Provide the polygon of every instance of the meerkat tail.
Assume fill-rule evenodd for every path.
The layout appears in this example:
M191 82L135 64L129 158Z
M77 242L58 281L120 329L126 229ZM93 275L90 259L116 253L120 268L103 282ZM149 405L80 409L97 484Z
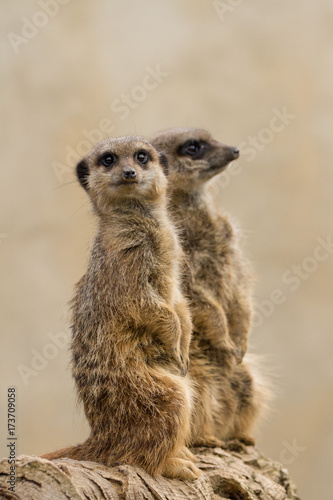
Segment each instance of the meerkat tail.
M85 458L84 449L83 445L75 445L77 446L73 446L66 448L61 449L41 455L41 459L42 458L49 460L54 460L62 458L68 458L76 460L84 460Z
M244 358L243 363L249 370L253 377L254 395L254 400L257 411L257 422L265 419L270 410L273 401L277 392L277 388L274 386L272 370L266 364L260 355L251 353L247 353Z

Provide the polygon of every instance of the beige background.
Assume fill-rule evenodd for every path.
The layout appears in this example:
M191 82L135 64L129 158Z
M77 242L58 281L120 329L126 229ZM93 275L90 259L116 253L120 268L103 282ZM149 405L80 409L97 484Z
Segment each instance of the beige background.
M19 453L37 454L83 440L88 431L83 417L77 410L66 348L56 346L48 335L66 331L66 305L76 281L83 275L94 226L85 194L73 180L75 154L66 160L69 147L84 152L85 133L109 123L101 135L149 134L169 126L199 126L209 129L217 138L231 145L243 144L243 154L236 170L226 173L215 188L216 201L238 219L246 236L246 247L257 274L256 299L260 309L276 288L283 304L266 305L267 317L257 316L251 339L252 351L261 354L267 371L273 372L278 394L272 412L259 434L258 444L267 455L286 463L304 500L331 500L333 456L332 272L333 256L321 261L311 260L320 239L332 236L333 151L331 147L333 67L333 5L331 0L252 0L223 0L218 14L213 2L195 0L143 1L62 1L63 5L54 0L53 15L40 14L43 1L17 2L1 2L2 113L0 141L2 153L0 247L2 268L1 421L1 455L6 456L6 390L12 384L17 386ZM298 280L296 291L286 280L295 264L311 271ZM164 74L154 89L143 91L135 87L154 83L147 70L158 66ZM131 108L119 110L119 98L133 92ZM271 118L285 109L292 117L282 126ZM253 154L248 151L251 136L258 141ZM34 29L27 20L44 25Z

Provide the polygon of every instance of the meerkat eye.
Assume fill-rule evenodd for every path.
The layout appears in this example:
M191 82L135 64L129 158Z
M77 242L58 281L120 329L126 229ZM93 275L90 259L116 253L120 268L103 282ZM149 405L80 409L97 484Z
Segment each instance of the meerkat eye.
M186 152L191 155L192 155L198 152L201 148L201 144L196 142L196 143L189 144L186 148Z
M141 150L137 152L136 157L136 158L139 163L144 165L145 164L149 161L150 157L148 153L146 151L142 150Z
M204 152L205 148L205 146L203 142L195 140L190 140L181 145L179 149L179 154L182 156L189 156L195 159L201 158Z
M106 153L100 158L99 162L104 166L109 168L113 166L116 162L117 161L117 157L115 154L111 153Z

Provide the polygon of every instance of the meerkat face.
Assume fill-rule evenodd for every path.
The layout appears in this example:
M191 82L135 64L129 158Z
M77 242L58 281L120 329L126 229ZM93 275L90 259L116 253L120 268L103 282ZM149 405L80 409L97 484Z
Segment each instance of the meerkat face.
M125 137L121 138L109 139L96 145L92 150L76 167L76 171L79 182L89 195L95 208L100 212L107 211L108 206L118 202L124 202L129 199L156 199L165 192L167 183L165 175L167 171L167 161L165 156L157 151L149 142L142 138L136 137Z
M180 186L190 189L195 186L206 183L210 179L224 170L228 164L239 156L239 149L227 146L213 139L208 132L200 129L169 129L154 136L151 141L158 151L163 151L167 156L169 164L169 185L171 190Z

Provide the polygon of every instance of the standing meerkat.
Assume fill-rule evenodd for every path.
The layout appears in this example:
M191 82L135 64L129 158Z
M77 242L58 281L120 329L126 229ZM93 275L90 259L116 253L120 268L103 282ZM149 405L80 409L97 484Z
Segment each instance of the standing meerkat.
M194 414L192 435L194 444L214 445L225 439L240 438L249 443L254 441L249 434L262 405L263 393L257 377L253 377L253 369L243 363L238 365L246 352L252 312L250 278L250 272L239 247L237 233L227 215L219 213L214 206L208 185L210 180L225 169L230 162L239 156L238 149L226 146L213 139L208 132L198 129L169 129L154 136L151 141L158 150L166 153L169 165L168 178L169 209L173 221L180 232L183 247L189 264L184 274L184 292L189 301L193 324L193 336L191 345L189 374L196 381L200 396L197 400L197 410Z
M188 308L179 287L179 264L182 253L174 228L167 215L166 204L167 181L163 171L166 167L166 160L144 138L126 137L101 141L77 166L77 177L89 196L98 221L98 230L94 242L87 271L76 287L76 293L72 303L72 370L78 393L91 428L90 438L83 444L45 455L49 459L64 457L101 462L109 466L122 463L143 467L151 475L159 474L182 479L194 479L201 473L192 461L196 458L186 447L190 434L192 404L189 378L185 377L192 326Z
M172 218L182 237L182 245L191 267L185 275L185 289L190 301L194 331L207 341L211 341L215 351L220 348L222 355L231 354L240 362L246 352L248 336L251 324L252 307L250 289L250 276L247 265L239 248L237 232L226 214L222 214L216 209L209 191L208 182L226 168L228 164L239 156L238 149L226 146L213 139L208 132L198 129L170 129L154 136L151 143L159 150L166 153L169 161L168 190L170 201L169 207Z

